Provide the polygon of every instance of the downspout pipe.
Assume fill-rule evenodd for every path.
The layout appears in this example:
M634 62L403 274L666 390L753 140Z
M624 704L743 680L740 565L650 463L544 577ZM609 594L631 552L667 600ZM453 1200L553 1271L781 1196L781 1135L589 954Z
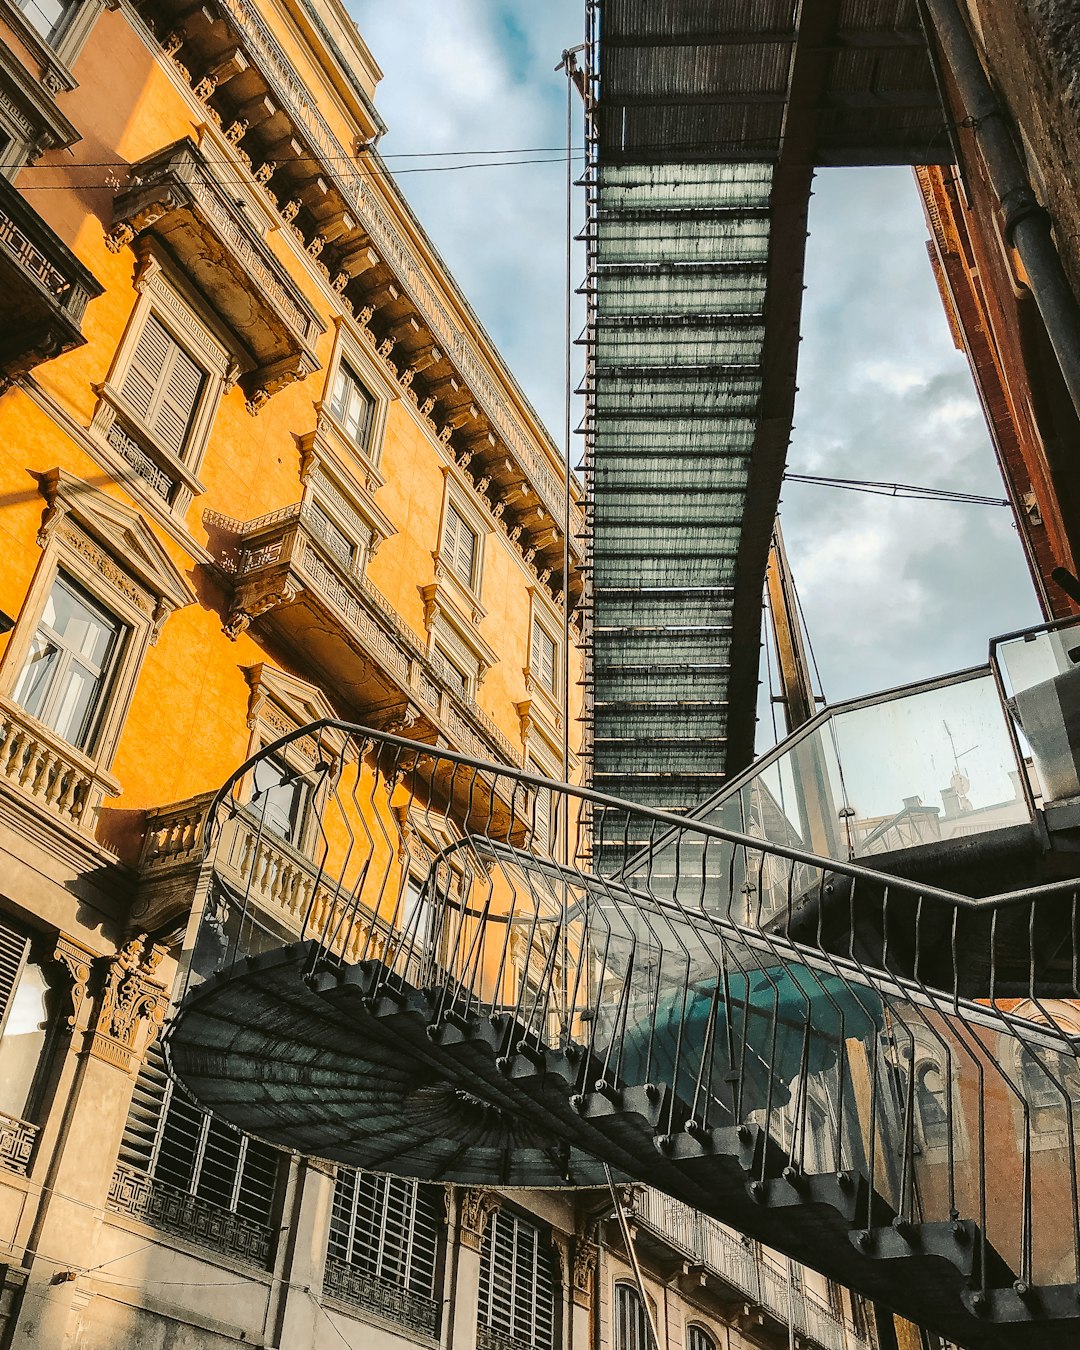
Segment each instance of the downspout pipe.
M956 0L923 0L960 98L965 121L972 129L1002 214L1005 239L1017 250L1030 282L1030 288L1074 406L1080 416L1080 308L1053 239L1051 218L1035 195L1011 131L1006 110L993 89Z

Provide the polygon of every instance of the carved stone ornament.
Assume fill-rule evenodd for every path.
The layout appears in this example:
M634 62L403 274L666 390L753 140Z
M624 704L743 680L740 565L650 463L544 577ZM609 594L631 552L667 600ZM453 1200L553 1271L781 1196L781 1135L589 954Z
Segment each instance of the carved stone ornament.
M574 1240L571 1276L572 1291L575 1304L587 1308L591 1306L594 1280L598 1262L598 1250L595 1239L596 1225L585 1233L577 1235Z
M436 405L436 400L434 396L428 396L420 406L419 411L421 416L428 417Z
M262 186L265 186L273 175L277 166L276 161L269 160L264 162L255 170L254 175L255 181Z
M233 121L224 132L225 139L235 146L243 139L249 128L249 123L247 119L241 117Z
M117 955L107 962L107 971L90 1054L128 1072L139 1063L161 1028L168 1003L166 988L154 975L166 953L166 948L150 943L144 934L127 942Z
M179 27L170 31L162 41L162 49L165 55L171 58L177 54L188 37L183 27Z
M57 938L53 958L65 967L71 980L72 1011L67 1020L67 1025L74 1030L85 1029L84 1012L87 1006L87 990L94 959L93 953L73 938L61 933Z
M291 223L299 211L301 206L301 201L297 198L291 198L281 209L281 214L283 221L287 224Z
M444 445L448 444L453 434L453 427L447 423L440 431L438 437L440 443Z
M459 1191L459 1236L463 1245L477 1251L481 1249L484 1233L491 1215L498 1211L502 1199L494 1192L480 1188L464 1188Z
M205 75L194 87L193 90L194 96L204 102L212 96L216 89L218 84L218 80L216 76L212 74Z
M308 254L313 258L317 259L321 254L327 242L325 235L316 233L306 247Z
M375 313L373 307L369 305L364 305L356 316L358 322L362 327L366 327Z
M396 343L395 339L391 337L387 337L379 344L378 349L379 354L385 358L389 357Z

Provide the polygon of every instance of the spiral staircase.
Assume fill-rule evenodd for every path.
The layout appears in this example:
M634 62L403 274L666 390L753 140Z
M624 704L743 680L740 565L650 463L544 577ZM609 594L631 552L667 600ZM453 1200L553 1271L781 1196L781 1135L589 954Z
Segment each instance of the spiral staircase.
M794 844L641 807L349 724L333 723L337 746L310 768L315 826L304 846L309 884L301 893L266 825L248 762L217 795L206 824L202 921L166 1046L173 1074L201 1104L265 1141L346 1164L425 1179L514 1187L582 1187L625 1178L647 1183L965 1347L1068 1347L1080 1337L1080 1204L1077 1197L1078 1045L1072 1030L1079 964L1077 883L1070 879L973 899L856 860L818 856ZM847 942L833 912L828 941L804 919L829 897L850 915ZM557 862L547 846L544 794L553 794ZM317 741L321 723L260 753L279 757L290 742ZM797 941L784 918L804 915Z

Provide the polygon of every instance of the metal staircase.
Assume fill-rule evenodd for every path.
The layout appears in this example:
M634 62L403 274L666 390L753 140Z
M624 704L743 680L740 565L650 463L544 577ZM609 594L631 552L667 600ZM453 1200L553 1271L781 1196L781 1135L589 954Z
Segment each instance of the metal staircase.
M607 1171L650 1184L964 1346L1067 1347L1080 1336L1080 1234L1076 1126L1080 1101L1077 882L976 899L705 822L677 817L344 723L308 727L261 753L321 744L303 778L310 813L303 848L268 843L266 799L251 795L252 760L218 793L208 821L202 921L190 955L187 989L166 1038L171 1069L198 1101L265 1141L354 1165L425 1179L505 1186L560 1187L600 1184ZM833 912L828 943L803 924L798 942L787 931L775 897L783 892L789 915L834 894L850 916L875 915L846 940ZM556 862L541 845L537 794L550 792L567 862ZM1009 997L994 986L996 954L1008 935ZM932 919L933 953L921 939ZM309 884L297 886L301 853Z

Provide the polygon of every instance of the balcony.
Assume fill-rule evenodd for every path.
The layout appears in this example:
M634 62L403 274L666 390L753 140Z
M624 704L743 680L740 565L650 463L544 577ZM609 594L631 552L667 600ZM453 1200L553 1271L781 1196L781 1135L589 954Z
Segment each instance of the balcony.
M269 1263L273 1240L273 1229L156 1179L127 1165L119 1164L114 1173L108 1198L108 1210L123 1214L218 1252L245 1260L265 1270Z
M258 922L281 934L298 935L305 924L316 931L340 933L339 949L347 960L356 960L372 932L375 950L383 950L392 928L369 913L357 923L353 906L342 899L334 882L312 859L280 837L262 828L255 808L239 808L229 814L218 837L214 874L224 885L219 901L223 927L235 917L233 900L242 896L245 913L250 905L259 912ZM140 865L142 903L138 911L139 922L154 929L187 913L193 902L197 877L202 864L208 814L214 793L205 793L148 814Z
M0 1169L19 1175L26 1175L39 1131L39 1126L0 1113Z
M870 1350L871 1343L823 1303L801 1289L790 1285L786 1272L715 1220L665 1195L649 1188L634 1188L629 1218L639 1228L638 1243L647 1252L673 1253L687 1275L704 1276L704 1286L723 1301L726 1295L748 1306L750 1316L758 1315L758 1327L771 1329L786 1342L789 1321L801 1343L825 1350Z
M103 288L8 181L0 178L0 373L0 386L43 362L85 343L81 323L88 301L100 295Z
M11 791L52 818L85 834L92 834L103 797L119 795L120 786L113 778L103 773L87 758L6 698L0 697L0 793Z
M436 1338L439 1327L439 1305L437 1301L402 1285L389 1282L340 1259L331 1256L327 1258L323 1281L323 1292L326 1297L373 1312L426 1338Z
M257 412L273 393L320 368L313 347L324 326L263 240L254 211L246 211L235 189L230 190L220 181L198 147L186 138L131 167L131 186L116 196L108 245L114 252L146 235L160 240L253 360L255 369L243 377L250 411Z
M344 557L303 503L297 503L245 524L219 516L207 516L207 523L232 539L236 556L230 576L234 595L225 630L233 636L258 619L321 671L340 699L380 725L405 724L414 739L432 741L441 738L466 754L520 764L520 753L476 702L455 691L436 660L359 569L356 559Z

